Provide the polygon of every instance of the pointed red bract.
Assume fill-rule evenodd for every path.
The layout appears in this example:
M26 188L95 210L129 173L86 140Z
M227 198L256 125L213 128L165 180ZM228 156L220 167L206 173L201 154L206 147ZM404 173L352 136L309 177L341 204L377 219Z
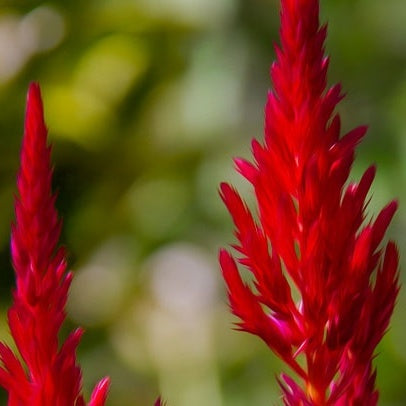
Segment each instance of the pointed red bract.
M78 329L71 333L60 347L57 336L65 319L65 307L72 274L66 271L66 260L64 250L58 246L61 227L61 223L55 208L55 196L51 191L52 172L50 164L50 148L47 144L47 133L43 116L43 109L39 86L31 83L28 93L24 135L21 153L21 160L17 183L18 193L15 203L15 223L12 227L11 244L11 253L16 279L16 288L13 294L13 303L8 313L9 327L21 359L15 355L9 347L0 343L0 384L9 394L8 406L81 406L85 404L81 391L82 380L80 368L76 360L76 350L83 331ZM104 378L95 388L89 406L104 406L110 379Z
M239 328L258 336L300 376L298 380L283 374L280 381L285 405L376 405L378 398L372 361L376 346L387 329L399 289L398 276L398 253L395 244L390 241L383 250L380 246L387 228L397 208L397 202L390 202L374 220L366 223L367 196L375 174L375 167L368 168L358 183L347 184L357 145L366 133L366 127L360 127L340 136L340 116L333 111L342 98L340 84L326 90L328 59L324 55L325 27L319 27L319 0L281 0L281 46L276 48L277 59L270 70L275 91L269 93L265 111L265 135L263 143L252 141L253 163L236 158L237 169L254 187L257 204L255 216L234 188L226 184L221 185L220 194L234 221L238 243L234 247L237 251L236 260L225 250L220 251L220 263L227 287L231 310L240 319ZM253 286L242 281L237 263L249 269L253 278ZM293 284L300 295L299 303L295 303L292 297Z

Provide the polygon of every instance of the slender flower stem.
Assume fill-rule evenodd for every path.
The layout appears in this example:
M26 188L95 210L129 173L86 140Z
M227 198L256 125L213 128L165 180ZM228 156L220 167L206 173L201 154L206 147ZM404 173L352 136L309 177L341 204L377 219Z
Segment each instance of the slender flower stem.
M8 313L9 326L19 354L19 358L5 343L0 343L0 384L9 394L8 406L84 406L85 402L81 392L82 381L81 370L76 360L76 350L83 331L78 329L71 333L60 347L58 335L66 316L65 307L68 292L72 279L72 273L66 271L66 259L64 249L57 246L62 225L54 205L56 197L51 191L52 172L50 161L51 148L47 144L47 133L43 116L43 109L39 86L31 83L28 93L24 135L21 153L21 163L17 181L18 195L15 204L16 220L12 227L11 244L11 254L16 277L16 288L13 294L13 303ZM106 400L110 379L104 378L96 386L87 405L92 406L103 406Z
M265 135L263 143L252 140L253 163L240 159L235 160L237 170L253 185L257 202L258 220L234 188L227 184L221 184L220 193L235 223L238 243L233 247L238 251L237 260L226 250L220 251L220 263L227 287L232 312L240 319L239 328L258 336L299 375L299 382L284 374L279 379L285 405L375 405L378 399L372 362L375 348L387 329L399 289L397 248L392 241L381 248L382 239L398 205L394 200L380 212L375 221L366 221L367 196L375 174L374 166L367 169L358 184L347 184L357 145L366 133L366 127L359 127L341 136L339 115L333 111L342 98L340 84L326 90L326 77L329 60L323 55L327 27L319 25L319 0L281 0L281 45L275 47L277 59L270 69L274 90L269 93L265 111ZM237 263L251 270L254 286L247 285L241 278ZM300 295L298 304L292 298L293 285Z

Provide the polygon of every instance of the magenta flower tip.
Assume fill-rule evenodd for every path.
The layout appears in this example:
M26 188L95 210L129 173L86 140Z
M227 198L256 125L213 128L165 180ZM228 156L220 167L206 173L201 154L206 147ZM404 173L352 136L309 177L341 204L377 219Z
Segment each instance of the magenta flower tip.
M110 386L110 379L109 377L105 377L98 382L93 391L91 397L90 401L88 406L102 406L105 404Z

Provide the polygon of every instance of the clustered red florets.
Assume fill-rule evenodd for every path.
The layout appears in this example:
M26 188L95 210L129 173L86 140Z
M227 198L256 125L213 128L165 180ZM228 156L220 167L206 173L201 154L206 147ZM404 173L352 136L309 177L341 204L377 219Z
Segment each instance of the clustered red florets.
M365 213L368 192L375 174L375 167L368 168L358 183L346 185L354 158L355 148L366 132L366 127L359 127L340 137L340 116L333 111L342 98L340 84L325 91L328 60L324 55L326 28L319 25L319 0L281 0L281 47L276 47L277 60L270 71L275 90L269 93L265 113L265 142L252 141L254 164L241 159L235 159L237 169L254 187L258 211L258 221L233 187L227 184L221 184L221 195L234 220L238 242L234 247L240 254L237 261L252 272L254 288L243 282L235 259L225 250L220 251L220 261L233 313L240 318L239 328L258 336L299 375L304 385L283 374L280 382L285 405L375 405L378 399L372 362L375 348L387 329L399 289L398 278L398 253L394 242L389 242L383 250L379 247L397 207L395 200L388 204L373 221L366 222ZM293 284L301 296L298 305L292 298Z
M64 250L58 247L61 224L55 208L55 197L51 189L52 171L50 165L50 149L47 145L47 131L44 123L42 102L38 84L31 84L28 94L26 118L20 168L17 184L19 196L15 204L16 220L12 227L11 246L12 260L16 276L16 289L13 294L13 303L8 313L10 330L22 360L22 362L7 345L0 343L0 384L9 394L8 406L84 406L85 402L81 393L81 371L76 361L76 350L83 331L78 329L70 334L60 348L58 341L58 334L65 319L65 307L72 274L66 271L66 262ZM96 385L88 405L93 406L101 406L105 404L110 379L104 378Z

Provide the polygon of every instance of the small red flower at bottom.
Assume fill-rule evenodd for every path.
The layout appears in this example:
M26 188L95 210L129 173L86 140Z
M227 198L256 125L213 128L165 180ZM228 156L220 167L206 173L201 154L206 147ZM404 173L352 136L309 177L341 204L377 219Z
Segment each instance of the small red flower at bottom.
M160 398L162 397L159 397L154 404L154 406L166 406L166 402L165 402Z
M9 327L20 356L18 358L7 345L0 343L0 384L8 393L8 406L82 406L86 404L81 393L82 379L81 370L76 360L76 350L83 332L80 328L71 333L63 344L59 347L58 334L66 316L65 307L68 292L72 278L72 273L66 271L66 261L64 249L58 247L61 225L55 206L55 197L51 189L52 172L50 164L50 148L47 144L47 133L43 116L43 109L39 86L31 83L28 93L24 135L21 153L21 163L17 181L18 195L15 204L16 223L12 226L11 245L11 254L16 277L16 288L13 294L13 303L8 313ZM92 406L104 406L109 386L109 378L104 378L96 386L87 405Z

